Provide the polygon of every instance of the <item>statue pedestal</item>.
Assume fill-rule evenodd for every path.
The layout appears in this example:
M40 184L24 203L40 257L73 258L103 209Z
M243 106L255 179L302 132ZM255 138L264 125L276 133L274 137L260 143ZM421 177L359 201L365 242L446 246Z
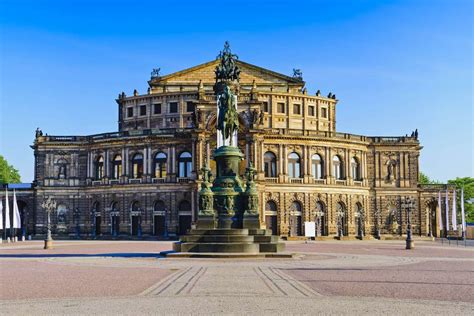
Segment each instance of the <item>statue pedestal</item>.
M213 215L200 215L198 216L197 227L199 229L212 229L216 228L216 221Z
M244 214L243 221L243 228L254 229L260 229L259 215L258 214L256 215Z

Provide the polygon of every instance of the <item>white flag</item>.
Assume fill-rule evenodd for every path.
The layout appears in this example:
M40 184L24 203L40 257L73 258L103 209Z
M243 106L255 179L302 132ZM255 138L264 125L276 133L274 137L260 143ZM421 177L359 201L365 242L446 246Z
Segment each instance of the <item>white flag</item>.
M466 231L465 213L464 204L464 194L463 189L462 187L461 194L461 209L462 227L462 231Z
M8 229L10 229L11 226L10 221L10 212L8 196L8 189L6 189L6 193L5 196L6 200L5 209L5 230Z
M0 230L3 230L3 202L0 198Z
M443 230L443 226L441 212L442 205L441 196L441 191L439 191L438 198L438 208L437 212L438 224L439 230Z
M446 231L449 231L449 196L448 189L446 189L445 203L446 213Z
M13 228L21 228L21 219L20 215L16 198L16 193L14 189L13 198Z
M456 189L454 189L453 192L453 198L452 215L452 222L453 230L457 230L457 212L456 193Z

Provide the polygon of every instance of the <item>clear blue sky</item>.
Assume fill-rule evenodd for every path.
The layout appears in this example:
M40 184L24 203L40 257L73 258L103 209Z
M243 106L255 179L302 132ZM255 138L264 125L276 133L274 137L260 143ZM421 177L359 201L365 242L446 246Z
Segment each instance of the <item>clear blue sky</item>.
M334 92L340 100L337 109L337 130L356 134L392 136L404 135L418 128L423 148L420 161L421 170L432 178L444 181L459 176L473 176L473 56L473 0L381 1L258 1L191 1L62 1L41 1L1 0L0 5L0 100L1 104L0 153L19 170L25 182L33 180L33 152L30 148L36 127L41 127L45 133L56 135L91 134L117 130L117 106L114 100L122 90L129 94L136 88L144 93L152 67L161 67L163 75L214 59L226 40L230 41L232 49L244 61L290 75L293 67L302 69L310 94L319 89L324 93Z

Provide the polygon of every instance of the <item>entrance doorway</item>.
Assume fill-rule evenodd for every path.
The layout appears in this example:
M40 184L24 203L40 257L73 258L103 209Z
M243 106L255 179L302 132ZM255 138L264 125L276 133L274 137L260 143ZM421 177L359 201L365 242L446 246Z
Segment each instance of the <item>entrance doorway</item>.
M140 234L140 216L132 216L132 228L131 232L132 236L139 236Z
M117 236L119 233L120 222L119 221L119 216L115 215L111 216L111 232L113 236Z
M191 227L192 219L191 215L179 215L179 235L184 235Z
M161 215L154 215L154 235L157 236L164 236L165 234L165 216Z
M275 215L266 215L265 219L266 225L266 229L271 230L272 234L273 235L277 235L277 216Z
M95 234L96 236L100 236L101 234L101 216L95 216Z

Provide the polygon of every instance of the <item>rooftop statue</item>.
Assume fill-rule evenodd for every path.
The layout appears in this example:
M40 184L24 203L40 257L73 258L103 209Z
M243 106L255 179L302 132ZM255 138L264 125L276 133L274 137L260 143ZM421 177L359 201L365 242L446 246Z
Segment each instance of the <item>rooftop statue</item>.
M215 71L216 77L216 82L220 80L221 81L235 81L233 80L239 81L240 77L240 70L234 61L238 59L237 55L231 53L230 46L227 40L224 46L223 52L222 50L216 58L221 60L220 64L216 67Z

